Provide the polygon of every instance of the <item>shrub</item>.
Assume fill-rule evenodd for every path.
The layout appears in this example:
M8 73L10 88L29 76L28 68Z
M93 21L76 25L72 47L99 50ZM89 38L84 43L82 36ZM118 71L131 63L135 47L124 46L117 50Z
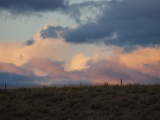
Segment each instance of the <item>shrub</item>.
M135 94L134 96L133 94L131 98L134 100L139 100L140 99L138 94Z
M93 110L97 110L102 108L103 106L103 104L99 101L93 101L93 103L91 103L90 108Z
M152 110L159 111L160 111L160 102L159 102L155 104L154 104L152 108L154 109Z

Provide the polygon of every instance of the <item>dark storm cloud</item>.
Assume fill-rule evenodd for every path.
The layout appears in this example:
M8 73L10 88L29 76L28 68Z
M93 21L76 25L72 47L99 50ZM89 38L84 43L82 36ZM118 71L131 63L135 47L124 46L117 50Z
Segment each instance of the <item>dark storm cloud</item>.
M24 69L26 68L19 67L13 64L9 63L4 63L0 62L0 87L4 86L5 82L7 85L7 87L11 87L24 86L29 86L38 85L38 81L39 83L42 79L43 81L43 78L36 76L35 76L33 72L29 70Z
M68 31L68 32L65 36L66 41L71 42L77 43L92 42L97 42L99 39L107 44L120 45L118 46L129 45L138 45L159 44L160 42L159 37L160 39L160 9L159 4L160 6L160 1L158 0L134 0L136 1L128 0L123 0L122 2L118 1L111 4L105 8L103 14L100 18L96 23L89 22L85 24L80 26L76 29Z
M52 11L63 8L65 8L65 5L64 0L1 0L0 3L0 9L5 10L7 10L14 14L18 14L23 13L21 14L32 12L37 12Z
M109 36L107 37L111 37L113 33L112 33L111 29L108 29L107 27L107 30L105 25L104 25L93 23L88 23L80 26L76 29L72 29L68 30L64 36L64 37L67 42L78 43L91 43L98 42L98 40L102 40L106 37Z
M131 0L115 1L115 0L110 2L106 2L106 5L103 11L102 15L98 17L96 22L90 22L90 21L83 24L81 24L75 29L61 29L64 34L62 34L65 39L67 42L76 43L90 43L103 42L108 45L127 46L133 46L140 45L145 46L152 45L156 45L160 43L160 9L159 4L160 6L160 1L158 0ZM48 27L50 28L45 30L48 35L46 36L52 37L52 32L54 38L55 36L54 28ZM43 36L45 36L44 33Z
M44 38L57 38L61 36L62 36L62 30L64 33L65 29L66 29L68 28L64 28L60 26L49 26L51 25L47 26L47 29L42 29L40 32L41 37Z
M98 1L85 1L81 3L75 3L67 6L67 9L63 9L62 12L69 15L72 18L79 24L82 24L80 23L85 22L81 20L83 15L83 17L86 15L87 15L86 19L88 19L90 21L94 21L97 19L95 18L90 17L94 14L95 15L98 17L99 16L98 14L98 10L99 12L103 11L103 9L105 5L105 4L109 4L111 2L105 1L101 1L102 0ZM88 12L91 13L93 14L91 16L88 16ZM85 10L85 15L83 13Z
M24 45L29 46L33 45L35 42L35 40L28 40L24 42Z
M1 87L5 84L7 84L7 87L11 87L26 86L31 86L38 85L37 82L42 80L42 78L35 76L24 75L13 73L4 72L0 72L0 87Z

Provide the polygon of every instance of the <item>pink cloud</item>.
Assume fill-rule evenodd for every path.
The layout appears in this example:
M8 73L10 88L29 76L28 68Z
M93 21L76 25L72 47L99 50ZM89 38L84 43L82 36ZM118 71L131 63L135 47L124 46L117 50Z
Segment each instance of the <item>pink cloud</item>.
M15 73L23 75L34 75L34 73L30 70L24 69L26 68L19 67L11 63L4 63L0 62L0 72L6 72L11 73Z
M102 83L107 82L111 84L119 83L121 78L127 83L159 83L160 75L160 57L159 59L160 53L160 48L156 47L152 47L144 48L141 47L137 49L127 53L123 51L123 48L117 47L110 47L102 45L97 46L95 45L74 45L66 43L62 40L54 39L56 40L50 39L46 39L42 40L37 38L36 42L32 45L28 46L19 43L11 44L0 44L0 62L1 60L0 67L0 72L16 73L22 75L33 75L43 78L36 83L44 83L43 79L50 84L57 83L61 84L68 83L78 83L81 81L89 83Z

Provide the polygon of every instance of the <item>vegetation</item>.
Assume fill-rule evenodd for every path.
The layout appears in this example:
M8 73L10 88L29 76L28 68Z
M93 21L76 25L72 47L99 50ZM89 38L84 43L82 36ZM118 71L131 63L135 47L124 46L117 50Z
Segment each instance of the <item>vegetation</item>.
M80 86L78 87L74 86L56 87L34 88L24 88L10 89L5 90L0 88L0 120L41 120L39 119L46 120L145 120L160 120L160 85L130 85L122 86L116 85L112 86L105 84L106 85L88 86Z

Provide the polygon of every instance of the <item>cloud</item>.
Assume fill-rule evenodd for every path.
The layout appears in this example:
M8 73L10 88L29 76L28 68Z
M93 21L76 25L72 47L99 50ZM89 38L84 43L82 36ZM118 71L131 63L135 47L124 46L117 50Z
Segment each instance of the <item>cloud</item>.
M77 1L71 3L70 1L70 3L67 8L67 9L61 11L66 14L67 14L72 18L79 24L82 24L88 21L92 21L95 22L102 12L105 5L110 3L110 2L106 0L107 1L102 0L104 1L101 0L97 1L83 0L85 1L81 1L77 2Z
M63 64L62 62L54 61L50 60L52 59L42 58L33 58L31 59L26 63L22 65L23 67L33 71L34 69L35 68L39 70L44 71L44 72L49 74L49 75L53 76L57 77L55 76L60 76L64 75L65 77L66 72L64 71Z
M85 69L89 67L87 64L87 62L88 62L90 58L85 56L82 54L79 54L75 55L72 59L70 66L70 70L81 70Z
M159 48L140 48L129 53L123 52L123 49L115 48L112 53L108 53L108 54L104 52L96 53L92 58L91 57L87 63L88 67L87 69L80 71L73 71L72 77L78 78L83 76L83 78L86 78L92 81L92 83L102 83L107 82L110 84L118 84L120 83L120 79L123 79L124 83L135 83L148 84L159 83L160 81L160 74L159 69L160 71L159 53ZM152 67L149 67L143 64L148 64Z
M17 84L22 81L19 79L24 79L24 83L28 84L30 83L36 85L44 85L44 83L47 85L57 85L72 84L77 85L83 82L85 84L94 84L107 82L110 84L119 84L121 78L126 83L140 83L144 84L151 83L159 83L160 77L160 58L159 60L160 52L160 47L139 47L129 52L125 52L123 47L112 46L108 46L103 44L72 44L65 41L61 38L43 38L40 36L41 30L33 39L35 44L32 44L32 40L27 41L28 45L25 40L25 42L13 43L0 43L0 55L3 57L0 57L0 70L1 74L5 81L2 80L3 84L8 78L8 83L15 83L8 77L4 77L3 75L9 76L14 73L13 77Z
M133 2L132 0L122 0L100 1L87 1L79 3L75 3L71 4L63 0L54 0L42 1L44 0L38 1L34 0L24 1L17 0L13 2L14 1L8 0L10 1L1 1L0 8L11 11L13 13L19 14L20 13L25 13L29 14L33 12L53 11L56 10L61 9L61 14L67 14L77 22L77 27L73 28L60 26L53 26L49 25L44 29L40 30L40 35L43 39L52 38L56 39L59 38L63 39L68 42L73 43L99 43L103 42L107 45L112 45L121 46L125 47L128 51L136 48L136 46L154 46L159 45L160 31L160 25L159 23L160 19L160 15L159 13L160 9L158 5L160 4L159 0L153 0L155 1L147 0L137 0ZM27 41L26 44L30 45L31 41Z
M137 0L133 2L132 0L124 0L120 1L113 1L107 2L104 8L103 9L103 13L99 15L96 21L88 21L82 24L80 24L74 29L68 28L64 28L61 26L49 26L42 35L50 38L55 37L55 33L59 27L58 31L62 33L64 33L60 35L68 42L75 43L97 43L102 42L106 44L107 45L112 45L128 47L129 48L128 46L150 46L159 45L160 43L159 39L160 37L160 23L159 25L160 17L160 6L159 8L160 1L158 0L150 1L152 0Z
M99 63L94 63L87 71L87 75L93 82L98 83L103 83L108 82L110 84L119 84L122 78L125 84L132 83L150 84L151 83L159 83L160 77L159 79L158 75L156 76L155 76L151 74L143 73L143 71L141 71L134 69L130 68L115 61L111 61L105 60L106 61L97 62Z
M28 40L24 42L24 46L25 45L29 46L34 44L35 42L35 40Z
M43 85L44 83L47 85L57 85L72 84L77 85L81 83L87 84L102 83L107 82L112 84L119 83L121 78L126 83L140 83L144 84L151 83L160 83L160 50L159 46L160 30L160 13L159 0L139 0L132 1L130 0L113 0L109 2L84 2L77 4L67 4L67 9L63 0L55 1L34 1L36 0L28 1L20 1L16 0L17 2L9 1L0 2L0 9L4 9L9 11L14 14L29 14L33 12L53 11L61 9L65 13L71 16L77 22L77 26L73 28L54 25L48 25L43 27L34 38L20 43L0 43L0 83L6 83L4 82L19 84L24 84ZM95 10L97 9L95 17L93 14ZM99 44L92 44L97 43Z
M43 58L47 58L51 59L55 61L65 61L67 65L68 64L71 62L72 57L76 55L77 53L81 53L85 52L86 55L92 56L96 50L97 51L103 49L107 48L103 46L102 45L100 49L98 46L91 44L85 44L75 45L65 42L63 39L59 38L51 39L45 38L45 39L40 36L41 31L37 33L37 34L32 40L28 40L23 42L12 42L14 43L8 42L1 42L0 45L0 55L3 57L0 57L0 62L11 63L20 66L23 64L29 62L27 61L35 57Z
M59 86L68 85L74 85L87 84L91 84L91 82L90 80L81 78L73 79L71 73L64 70L63 63L55 61L49 60L51 59L37 58L33 58L27 63L19 67L12 65L8 63L1 63L0 79L0 87L4 85L6 82L7 86L7 87L32 86L43 86L44 84L47 85L61 85ZM37 71L34 70L36 69L42 72L40 73L37 74ZM28 73L26 72L31 71L33 72ZM48 73L46 74L44 76L44 73Z
M23 54L24 44L13 42L5 42L3 43L4 42L0 43L0 62L11 63L18 65L20 65L24 63L25 61L26 63L26 59L25 57L27 56L23 56Z
M68 28L64 28L60 26L54 26L48 25L46 26L40 30L40 37L44 39L47 38L60 38L62 35L62 31L66 31L64 30Z
M71 30L67 33L65 37L67 41L72 42L82 43L86 42L95 42L99 40L103 41L107 44L120 45L120 46L125 45L137 45L158 44L159 42L159 31L160 33L159 24L159 18L160 20L159 11L160 11L158 6L159 2L158 0L153 1L147 0L148 1L144 0L139 1L139 0L132 2L134 1L128 0L123 0L125 1L120 1L110 5L110 7L107 6L104 10L104 12L100 19L95 23L90 22L78 27L77 29ZM114 36L115 33L115 38Z
M120 49L116 49L111 53L104 53L107 51L96 52L94 56L90 57L85 56L82 54L78 54L73 56L71 63L67 63L71 66L74 61L75 66L76 69L69 70L65 70L65 62L56 61L48 58L41 58L35 57L29 60L21 66L16 66L13 64L5 63L1 63L0 70L0 78L4 78L1 82L3 85L6 81L11 84L36 85L50 85L80 85L80 83L85 84L101 84L105 83L114 84L119 84L121 78L125 84L130 83L152 84L156 83L160 83L160 72L159 74L160 66L160 61L158 57L151 58L152 53L159 54L159 48L140 48L131 53L125 53ZM84 68L85 65L85 69L79 69L80 68ZM82 59L82 65L80 63ZM78 64L78 68L76 66L77 66ZM12 76L12 80L11 77L9 77ZM133 61L138 61L136 62Z
M35 86L39 85L40 82L43 81L43 78L35 76L24 75L15 73L1 72L0 73L0 87L1 87L5 84L7 85L7 89L9 87L18 87L27 86L25 87L31 86Z
M6 0L8 1L2 0L0 3L0 10L4 10L8 11L13 15L30 15L30 14L49 12L59 11L63 12L60 14L64 13L68 15L68 14L78 22L81 18L78 16L81 15L82 9L90 8L86 11L90 11L92 7L101 9L100 5L105 2L103 1L85 1L78 3L73 3L69 0L46 0L48 1L43 0L37 1L39 0L29 0L25 1L17 0ZM97 11L94 10L94 15L95 15ZM93 13L93 8L92 11Z
M160 54L160 50L159 46L158 48L154 48L148 47L150 48L140 48L130 53L126 53L119 55L119 60L121 64L132 69L140 71L145 74L150 74L154 76L156 76L160 75L160 73L156 71L159 69L160 69L159 64L160 57L159 59Z
M62 40L58 39L52 40L49 39L45 40L41 40L41 38L36 38L36 41L35 39L33 43L32 39L31 41L15 43L0 43L0 56L3 56L1 57L0 58L0 62L12 63L19 66L25 63L29 60L33 58L34 57L38 57L54 59L54 60L61 61L67 58L67 57L70 53L71 55L75 53L73 52L75 51L71 52L71 48L72 46L66 43ZM76 47L73 48L77 49ZM58 52L59 54L56 53Z
M5 84L7 84L7 87L15 87L30 86L34 86L39 85L44 81L44 77L35 76L34 72L25 68L18 66L15 65L11 63L4 63L0 62L0 87L1 87Z
M34 73L32 71L24 69L25 68L19 67L11 63L6 63L0 62L0 72L6 72L11 73L15 73L23 75L34 75Z
M0 5L0 9L5 10L7 10L13 14L29 14L33 12L38 12L53 11L60 9L66 8L65 7L65 1L63 0L46 0L48 1L42 0L29 0L25 1L19 0L7 0L7 1L5 0L1 0Z

